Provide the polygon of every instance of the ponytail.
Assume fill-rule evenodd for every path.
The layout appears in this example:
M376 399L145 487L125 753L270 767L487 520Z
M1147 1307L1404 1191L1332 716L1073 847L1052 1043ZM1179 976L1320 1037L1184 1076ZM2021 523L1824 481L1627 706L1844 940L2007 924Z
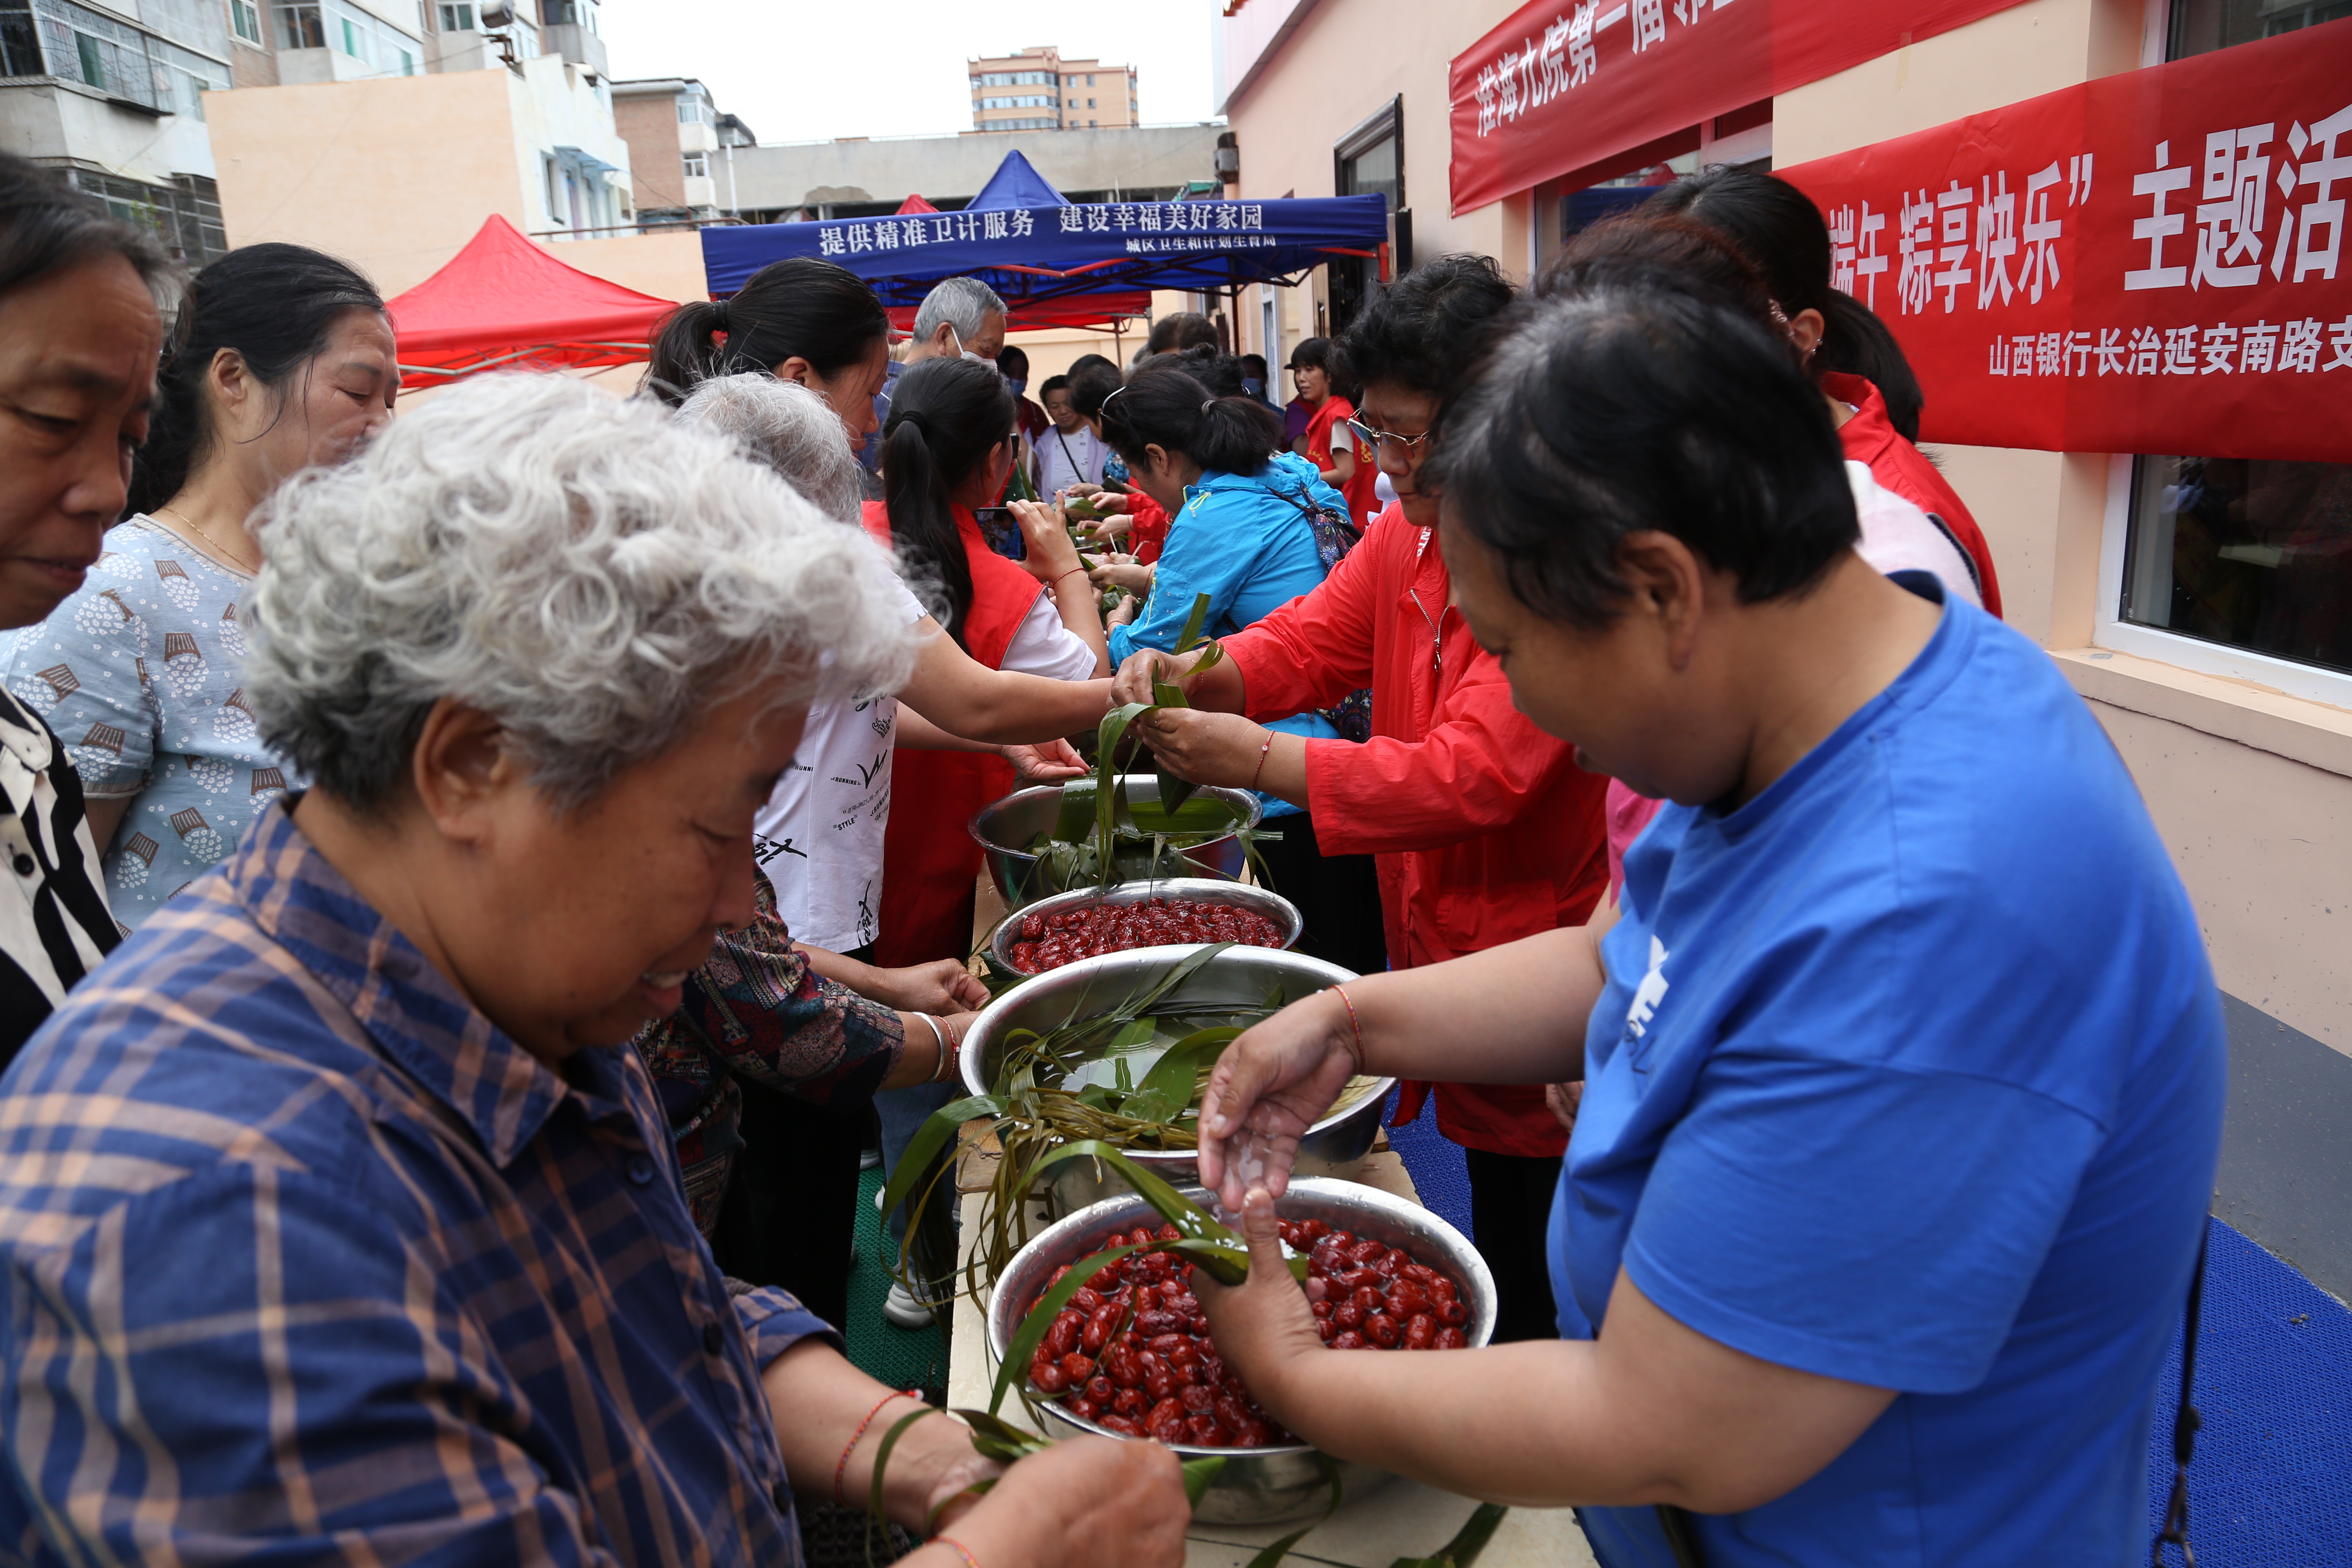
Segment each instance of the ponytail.
M1834 288L1827 292L1822 310L1826 329L1811 364L1815 374L1839 373L1861 376L1877 387L1893 427L1916 445L1924 396L1916 375L1889 328L1867 306Z
M894 546L912 574L936 579L945 591L947 614L940 618L948 633L969 652L964 631L975 588L953 508L953 494L1013 432L1016 410L1011 393L993 368L958 358L925 360L899 378L883 429L880 458L885 503Z
M1101 403L1099 411L1104 437L1133 470L1149 467L1147 447L1157 445L1169 453L1182 453L1203 469L1253 476L1263 470L1282 439L1282 417L1261 402L1239 397L1215 397L1197 379L1171 364L1154 363L1139 370L1119 391Z
M666 404L677 407L696 385L726 374L721 367L727 356L724 337L729 318L725 303L719 301L688 301L661 321L651 347L646 386Z
M787 360L799 357L827 380L866 361L888 336L888 318L871 287L845 268L813 258L799 257L772 263L758 271L729 300L688 302L663 320L652 344L645 387L674 407L700 382L716 376L744 372L773 373Z

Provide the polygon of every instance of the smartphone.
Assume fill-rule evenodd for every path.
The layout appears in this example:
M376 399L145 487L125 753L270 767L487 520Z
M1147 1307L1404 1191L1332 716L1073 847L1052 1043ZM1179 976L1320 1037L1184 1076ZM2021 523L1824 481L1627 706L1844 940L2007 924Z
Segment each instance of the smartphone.
M974 516L983 538L992 551L1010 560L1018 561L1025 559L1026 549L1025 539L1019 522L1008 506L975 508Z

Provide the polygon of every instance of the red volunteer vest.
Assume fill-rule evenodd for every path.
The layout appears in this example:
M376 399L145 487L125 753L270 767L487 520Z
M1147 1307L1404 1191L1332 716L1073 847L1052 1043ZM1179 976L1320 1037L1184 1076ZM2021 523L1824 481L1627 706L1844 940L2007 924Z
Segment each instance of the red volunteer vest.
M885 838L884 883L874 963L896 968L941 958L965 958L971 950L977 879L984 855L968 829L973 814L1013 790L1016 777L1010 764L992 754L900 748L894 755L891 808ZM999 669L1014 635L1045 587L1024 570L988 548L969 509L953 509L973 584L973 597L966 616L965 640L972 658ZM869 500L864 507L865 526L886 545L892 540L884 503Z

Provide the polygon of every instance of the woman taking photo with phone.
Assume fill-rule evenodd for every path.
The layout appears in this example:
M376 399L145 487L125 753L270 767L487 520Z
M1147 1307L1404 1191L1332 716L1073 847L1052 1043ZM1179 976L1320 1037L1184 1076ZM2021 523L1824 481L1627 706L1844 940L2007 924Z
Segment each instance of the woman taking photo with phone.
M1025 551L1018 563L991 549L975 512L1000 493L1017 451L1012 396L992 367L944 358L922 362L899 378L881 441L886 499L864 508L868 530L894 548L910 582L939 593L941 626L960 647L984 667L1076 681L1108 675L1105 636L1095 594L1057 509L1017 501L1010 508ZM971 814L1013 787L1013 770L999 758L951 752L901 752L895 792L921 809L893 812L887 838L877 962L895 965L967 954L982 850L965 829Z

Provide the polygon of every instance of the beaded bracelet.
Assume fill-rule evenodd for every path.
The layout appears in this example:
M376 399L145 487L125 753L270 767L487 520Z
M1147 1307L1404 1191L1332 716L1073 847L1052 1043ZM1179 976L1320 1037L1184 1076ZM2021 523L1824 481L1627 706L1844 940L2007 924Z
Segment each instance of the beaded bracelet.
M959 1542L942 1534L932 1537L934 1542L945 1545L955 1552L966 1568L979 1568L979 1564L971 1552Z
M1261 752L1249 786L1252 791L1255 792L1276 733L1269 728L1265 732L1265 739L1261 747Z
M1335 985L1330 988L1342 1000L1350 1018L1353 1039L1352 1054L1355 1065L1355 1076L1365 1076L1363 1043L1360 1020L1351 999L1342 986Z
M858 1424L837 1460L833 1487L833 1499L837 1506L847 1507L844 1486L846 1467L852 1453L881 1410L893 1400L907 1397L919 1397L910 1391L893 1391L885 1394Z

